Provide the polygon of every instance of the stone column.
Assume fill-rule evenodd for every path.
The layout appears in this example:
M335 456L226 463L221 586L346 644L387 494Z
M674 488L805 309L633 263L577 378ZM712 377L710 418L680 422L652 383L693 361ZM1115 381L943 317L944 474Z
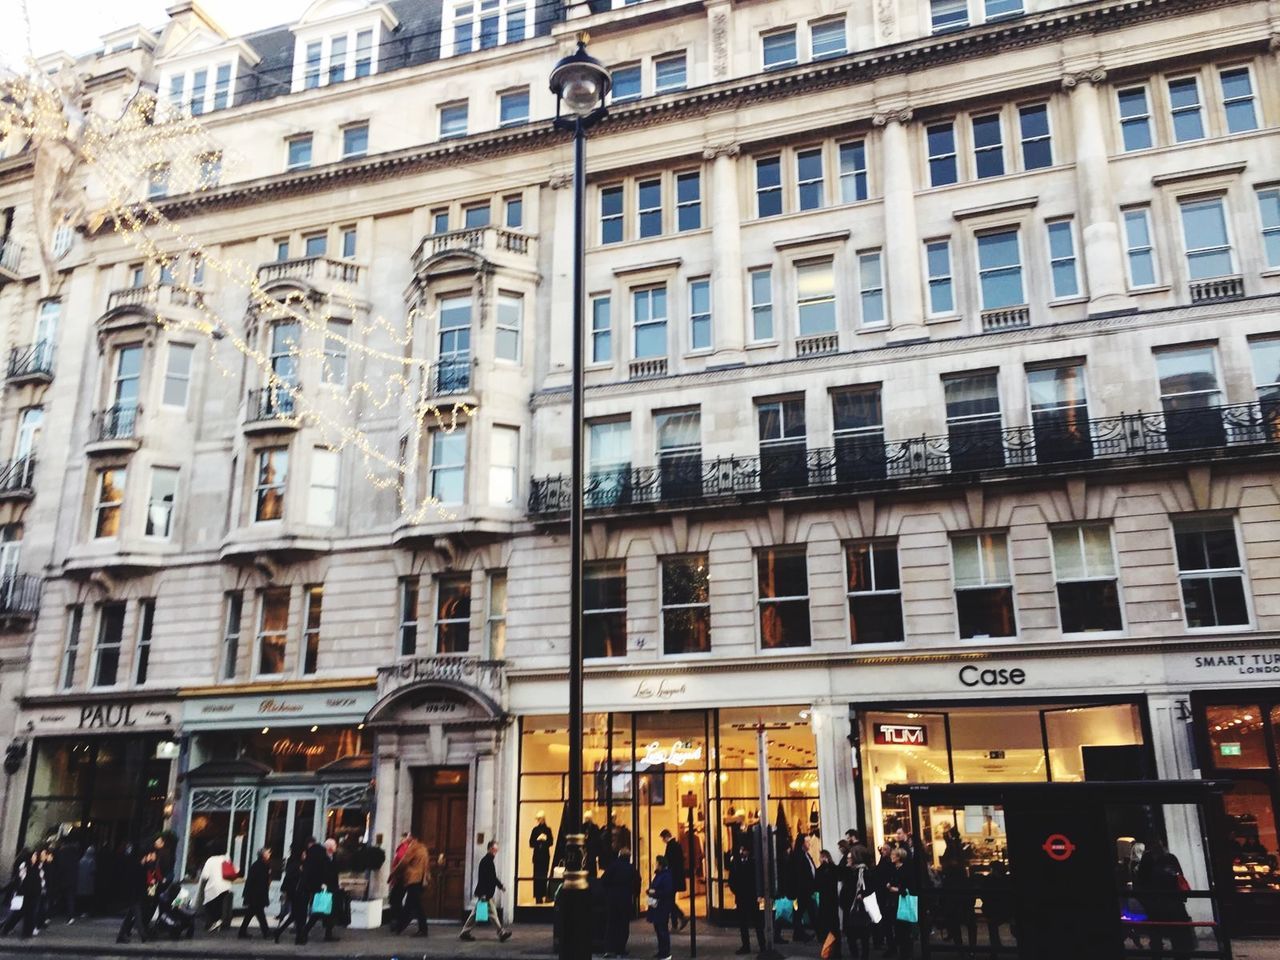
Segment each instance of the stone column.
M1125 280L1125 257L1109 173L1107 152L1097 86L1105 79L1105 72L1099 69L1067 74L1062 85L1069 93L1076 157L1077 207L1081 212L1081 237L1083 260L1089 293L1089 312L1096 313L1132 308Z
M574 212L573 179L571 172L554 176L549 182L554 198L550 223L545 216L540 218L539 235L544 238L550 237L552 245L550 280L548 348L548 367L545 384L548 388L570 385L572 357L573 234Z
M713 327L714 365L724 365L745 362L744 347L748 319L745 314L743 289L745 283L742 260L740 228L741 217L737 173L739 146L733 143L709 147L703 150L704 159L713 161L711 184L711 208L712 247L715 252L713 275Z
M1187 695L1168 694L1150 697L1148 706L1156 765L1155 775L1161 780L1188 780L1200 778L1188 725L1192 716ZM1207 889L1209 880L1199 819L1194 808L1183 805L1166 805L1164 815L1169 849L1179 858L1185 876L1193 889ZM1194 920L1211 920L1208 901L1194 899L1187 902L1187 909Z
M846 830L857 825L857 800L851 760L849 702L815 702L811 709L811 723L816 743L820 804L820 826L824 843L833 846Z
M875 113L872 124L882 128L880 158L883 172L885 240L882 260L887 298L887 309L891 327L889 337L890 341L909 341L927 338L923 310L920 244L914 202L913 168L907 126L913 116L909 107Z
M387 852L389 858L393 855L401 831L408 829L408 819L401 823L397 822L400 781L400 769L397 733L379 737L375 773L376 781L375 806L373 824L374 837L381 833L382 839L381 847ZM375 871L373 895L380 896L385 890L385 871Z

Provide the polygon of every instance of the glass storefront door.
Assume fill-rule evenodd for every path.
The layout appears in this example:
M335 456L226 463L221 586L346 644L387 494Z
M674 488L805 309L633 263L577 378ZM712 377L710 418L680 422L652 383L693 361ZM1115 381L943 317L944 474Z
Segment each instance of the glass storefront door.
M272 852L270 868L273 880L280 880L285 862L293 849L310 838L319 836L319 796L317 791L281 791L269 792L261 806L262 814L258 846L269 848Z

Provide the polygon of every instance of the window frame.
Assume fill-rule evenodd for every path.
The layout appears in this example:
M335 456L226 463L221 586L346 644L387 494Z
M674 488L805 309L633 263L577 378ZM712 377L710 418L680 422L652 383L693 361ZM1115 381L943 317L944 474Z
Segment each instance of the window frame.
M809 21L808 26L809 56L811 61L820 61L844 55L849 52L847 19L844 14L832 17L825 17ZM815 34L819 29L838 27L840 35L840 49L821 53L816 52L816 45Z
M1219 65L1216 69L1217 83L1223 119L1223 134L1227 136L1255 131L1264 128L1263 119L1261 115L1261 105L1252 64L1247 62L1227 65ZM1249 82L1249 94L1247 98L1239 96L1228 97L1223 79L1226 74L1243 73ZM1236 130L1231 129L1231 106L1246 101L1250 104L1252 116L1252 126Z
M839 336L840 330L840 318L837 291L837 275L834 255L824 257L798 260L792 263L792 273L795 295L795 337L800 338L834 335ZM826 265L831 275L831 282L828 294L806 297L802 295L800 275L805 269ZM832 323L830 329L805 332L803 326L804 309L820 306L827 303L831 304Z
M521 125L529 122L531 115L531 103L530 88L526 86L511 88L498 93L498 127L503 128ZM505 114L508 103L513 98L523 97L523 115L503 119ZM519 106L519 100L515 104Z
M1117 87L1115 99L1117 120L1120 134L1119 143L1121 153L1131 153L1159 146L1154 130L1153 121L1151 89L1146 81L1123 87ZM1123 94L1140 91L1142 95L1142 112L1126 115ZM1145 133L1146 144L1129 147L1126 131L1132 127L1140 127Z
M1179 233L1184 256L1184 265L1189 283L1196 283L1240 275L1240 263L1236 253L1231 220L1231 209L1226 192L1210 194L1196 194L1177 197L1180 228ZM1188 245L1186 214L1188 208L1209 206L1215 204L1222 219L1224 243L1193 248ZM1228 272L1195 277L1192 265L1192 256L1216 253L1225 252L1229 262Z
M107 600L97 605L97 628L95 635L93 655L91 659L91 674L89 690L106 690L115 689L125 685L122 679L121 671L124 666L124 641L128 617L128 606L125 600ZM114 643L104 643L108 623L107 618L108 608L119 611L119 634ZM115 656L114 676L110 683L102 683L103 671L103 653L112 650Z
M489 472L488 500L491 505L501 508L519 509L520 492L519 476L520 464L520 427L496 423L491 426ZM500 446L495 440L500 436L505 436L510 440L511 463L497 463L497 454ZM511 496L509 500L501 501L494 498L495 482L500 477L504 484L509 483Z
M583 617L584 658L596 662L604 662L624 660L629 652L630 642L628 618L627 593L628 581L626 560L617 558L602 558L584 562L584 581L592 578L592 574L599 570L603 570L610 574L609 579L615 579L620 573L623 587L623 607L586 607L588 591L584 588ZM588 656L585 650L585 642L589 633L588 624L588 617L614 617L621 613L623 631L622 638L623 650L616 655ZM606 579L601 576L594 579Z
M418 637L420 632L421 614L420 575L401 576L397 582L397 659L418 656Z
M124 527L124 505L127 492L128 474L127 465L122 464L97 468L94 475L92 510L92 540L105 540L118 539ZM116 518L114 533L106 534L99 533L103 528L103 515L113 510ZM108 475L112 475L112 486L118 493L118 500L104 500L104 485ZM114 480L117 475L121 479L117 485Z
M636 239L648 239L661 236L665 233L664 190L663 177L659 175L638 178L634 184ZM656 189L656 205L645 206L645 193Z
M959 144L957 136L955 117L924 125L923 129L926 163L929 174L929 188L938 188L952 185L961 182L959 156ZM945 129L950 139L950 151L933 152L932 134L935 130L940 132ZM936 174L939 165L943 165L943 170L948 163L950 167L950 179L940 181Z
M749 268L747 272L747 299L751 312L751 337L748 342L752 344L772 344L777 342L777 329L774 312L775 301L773 277L773 268L768 266ZM757 292L755 280L761 275L765 277L768 294L767 301L760 301L756 299ZM769 331L767 338L758 336L758 318L767 314Z
M1165 91L1169 112L1169 127L1173 144L1194 143L1210 138L1202 87L1202 79L1199 72L1177 74L1165 77ZM1190 82L1194 87L1196 97L1194 105L1178 107L1174 105L1174 85ZM1199 135L1191 137L1183 137L1179 135L1178 127L1179 115L1194 113L1199 129Z
M59 667L58 690L66 691L74 688L82 637L84 606L82 602L67 606L68 620L64 634L64 645Z
M219 652L218 678L220 682L230 682L237 678L241 639L243 635L243 608L244 592L238 589L224 592L224 615L222 619L223 628Z
M450 430L435 428L430 431L431 439L428 470L430 482L430 496L444 506L460 506L467 503L467 469L470 450L467 423L458 423ZM438 492L441 486L440 475L447 474L461 473L461 499L454 501L440 499ZM461 431L461 445L462 455L460 463L440 462L441 438L457 437Z
M252 664L252 678L257 679L273 679L287 677L289 630L291 618L292 594L291 588L286 586L264 588L258 592L258 614ZM265 639L278 636L282 638L280 672L271 673L262 671L264 644ZM284 626L279 630L267 631L266 626L269 597L273 599L283 599L285 615Z
M975 182L1003 176L1009 172L1005 154L1004 121L1003 111L998 108L994 111L969 113L969 130L973 160L973 174ZM980 145L978 141L978 125L981 121L985 123L993 120L998 137L994 143ZM989 157L995 157L999 169L982 173L983 161Z
M288 444L257 448L253 463L253 500L251 506L253 523L275 523L284 521L287 513L287 499L290 452ZM262 495L269 491L278 491L277 495L280 505L280 516L262 518ZM274 478L272 482L266 483L263 479L263 467L271 465L277 454L283 454L283 476Z
M710 586L709 555L706 551L683 554L666 555L658 557L658 653L664 659L673 658L708 657L712 655ZM668 651L667 646L667 612L680 610L705 611L707 626L707 650ZM707 583L707 593L705 602L687 603L667 603L666 586L668 576L667 565L671 563L693 563L701 560Z
M1261 185L1254 188L1254 193L1257 204L1259 231L1261 242L1261 253L1264 272L1280 270L1280 185ZM1266 198L1270 198L1275 211L1274 222L1268 223Z
M1120 574L1121 570L1116 544L1113 520L1101 519L1051 524L1049 528L1049 554L1054 583L1055 602L1058 608L1058 624L1064 637L1099 639L1126 636L1128 631L1124 594ZM1067 631L1063 615L1063 601L1058 588L1061 584L1090 583L1102 583L1113 582L1116 598L1119 627L1115 630L1099 630ZM1088 570L1088 555L1084 544L1085 528L1104 529L1107 534L1112 572L1108 575L1093 575ZM1062 574L1053 537L1055 530L1073 530L1076 534L1076 543L1085 572L1084 576L1068 577Z
M525 299L522 294L500 289L494 299L494 357L496 361L518 364L522 363L523 354L524 305ZM502 351L503 333L514 339L514 355L508 356ZM513 324L511 319L513 311L515 319Z
M753 157L753 187L755 219L763 219L786 214L784 198L782 162L781 153ZM777 171L777 184L761 186L761 172L767 166ZM769 198L772 205L776 198L777 212L763 212L765 196Z
M793 155L795 178L794 211L803 212L822 209L827 206L826 183L825 144L794 149ZM801 177L801 166L803 161L815 159L817 163L817 176ZM806 190L816 194L816 203L805 201Z
M838 174L841 203L855 203L869 199L869 177L867 161L866 138L857 138L852 140L843 141L836 144ZM846 154L853 154L855 161L860 160L860 166L856 163L846 170ZM853 185L853 197L848 196L849 192L846 188L851 181Z
M1248 560L1244 545L1238 513L1204 512L1169 514L1169 521L1173 547L1174 565L1177 575L1179 602L1183 614L1182 621L1184 629L1196 635L1249 631L1257 628L1256 614L1254 609ZM1246 620L1239 624L1218 624L1196 627L1190 626L1186 606L1186 599L1183 584L1186 579L1209 579L1215 576L1220 576L1225 572L1239 572ZM1239 567L1212 567L1183 571L1177 556L1176 538L1178 522L1202 522L1225 518L1231 526Z
M1053 124L1051 103L1048 99L1017 104L1016 109L1018 126L1017 130L1019 146L1018 157L1020 170L1027 171L1046 169L1055 166L1057 161L1053 146ZM1042 108L1044 112L1046 131L1041 135L1026 136L1024 128L1025 111ZM1048 145L1048 162L1032 166L1027 163L1027 144L1037 144L1042 142Z
M654 95L672 92L682 91L688 88L688 52L683 50L654 57L652 62L654 81ZM663 82L662 75L663 67L679 63L679 82Z
M342 138L342 147L341 160L347 160L365 158L369 152L369 141L370 125L367 120L346 124L341 128ZM363 146L356 150L351 149L350 140L352 136L363 134Z
M1126 276L1129 289L1136 291L1157 289L1163 286L1159 258L1152 226L1151 206L1147 204L1121 207L1121 223L1124 233ZM1140 256L1144 254L1150 257L1152 279L1150 283L1137 284L1134 279L1133 260L1135 254ZM1130 215L1140 215L1146 234L1146 245L1134 245L1130 231Z
M703 228L702 207L702 186L700 169L676 171L673 180L673 196L675 203L675 228L677 233L689 232ZM692 199L681 199L681 185L690 182L696 186L696 196ZM691 210L697 222L689 225L684 225L684 213Z
M612 365L614 361L613 348L612 297L610 293L590 295L590 346L590 365L603 367ZM600 347L602 340L605 345L604 358L600 356ZM603 312L605 322L603 328L598 324Z
M504 569L486 570L484 653L485 659L496 660L504 660L509 601L509 588L508 571ZM500 579L502 583L502 607L500 612L495 609L494 598L497 592L495 585ZM495 643L495 633L499 628L502 634L501 643Z
M609 97L610 104L619 104L633 102L640 99L644 96L644 73L642 63L637 61L618 64L610 70L613 81ZM615 91L621 85L617 82L619 75L625 75L628 82L633 72L636 78L635 93L622 96L618 96Z
M711 352L714 348L714 328L713 285L710 276L689 278L687 283L688 354L699 354ZM706 307L705 311L696 311L696 290L705 290ZM704 323L706 330L706 343L699 346L697 333L699 323Z
M757 653L767 655L787 655L796 650L813 650L812 593L811 578L808 561L806 544L777 544L755 549L753 555L755 594L756 641ZM805 593L801 595L783 595L772 597L764 597L759 565L762 555L773 553L785 556L798 556L803 559L805 568ZM767 647L764 642L764 612L767 604L795 603L803 600L805 605L807 642L803 644L793 644Z
M879 330L888 326L890 322L885 277L883 250L879 247L858 251L856 255L859 302L859 328L866 330ZM872 322L867 321L868 296L874 301L878 297L880 319ZM878 283L867 287L864 267L870 260L874 260Z
M150 467L149 474L147 512L144 524L144 537L148 539L167 542L173 538L175 515L178 504L181 479L181 472L179 468L160 464L154 464ZM152 511L156 509L156 487L157 475L171 475L172 485L171 499L168 503L163 533L150 533L152 525Z
M669 324L669 300L666 282L632 286L629 290L631 303L632 347L632 360L656 359L671 356L671 345ZM664 348L658 353L641 355L638 349L640 331L658 327L662 328ZM655 318L653 308L653 293L662 290L662 303L663 311L660 319ZM647 319L643 321L638 320L638 299L642 294L648 301Z
M949 561L951 568L952 591L956 609L956 623L957 639L962 643L984 643L1003 640L1016 640L1020 638L1021 624L1017 609L1017 593L1014 581L1014 571L1007 530L1001 531L980 530L953 532L949 538ZM976 634L971 637L964 637L961 621L959 595L963 591L993 590L1007 588L1013 632L1007 635ZM982 583L961 586L957 577L955 543L960 538L972 538L977 542L980 572L986 565L983 556L983 538L1000 536L1004 543L1004 555L1008 576L1007 581L986 581L984 570Z
M469 100L455 100L437 106L437 140L457 139L466 137L469 132ZM456 123L460 111L461 119L461 130L450 132L452 125Z
M760 34L761 68L766 71L783 69L797 65L800 61L799 39L797 26L793 24L788 26L765 31ZM770 41L790 36L791 57L770 61Z
M1019 307L1030 307L1030 298L1025 276L1026 264L1026 254L1023 248L1023 231L1021 223L1005 224L979 230L974 233L975 268L977 272L980 311L1015 309ZM1021 300L1013 303L1001 304L988 304L985 280L988 275L993 275L1012 270L1015 265L982 266L982 240L1013 232L1018 256L1016 267L1021 296Z
M847 541L842 544L844 565L846 606L846 626L849 632L849 644L851 648L860 648L869 645L897 645L905 643L908 638L906 627L906 612L903 603L901 555L896 537L872 537ZM895 640L865 641L857 642L854 627L853 601L855 597L875 597L896 595L902 638ZM868 590L855 590L851 588L852 574L852 551L864 545L869 549L871 558L869 564L872 577L872 588ZM897 571L898 583L896 588L883 589L879 587L875 559L877 550L890 547L894 554L894 564ZM861 428L861 432L871 432L871 428Z
M599 224L599 243L603 246L626 242L626 192L624 183L602 184L598 190ZM606 212L606 202L611 204L615 197L617 202L617 213ZM611 228L616 222L617 228L617 239L610 239Z
M306 517L308 525L330 528L337 525L340 513L339 508L339 499L341 488L341 455L339 451L323 445L313 445L308 481L308 496ZM331 501L331 518L326 520L322 517L318 518L316 510L316 493L324 493ZM318 478L317 464L322 460L329 460L333 467L332 483L321 483Z
M291 136L286 138L286 172L305 170L311 168L314 157L314 135L310 132ZM305 148L306 155L304 159L294 159L294 152L296 146L300 149Z
M1074 216L1065 216L1045 220L1045 240L1048 257L1048 277L1050 289L1050 302L1070 301L1080 299L1084 294L1082 287L1079 266L1079 255ZM1061 293L1058 289L1058 277L1055 268L1058 264L1068 262L1071 266L1071 277L1074 289L1071 293ZM1053 236L1055 228L1065 227L1071 255L1055 257L1053 247Z
M952 252L952 241L950 237L941 237L923 240L924 268L926 282L927 308L929 317L951 317L958 314L958 309L954 273L954 260ZM942 246L947 260L945 274L934 274L930 256L932 248ZM935 310L934 297L935 284L945 283L950 306L946 311Z
M306 584L303 588L302 598L303 602L303 621L301 655L299 662L299 675L304 677L317 675L319 666L319 651L323 618L323 600L324 588L322 584Z

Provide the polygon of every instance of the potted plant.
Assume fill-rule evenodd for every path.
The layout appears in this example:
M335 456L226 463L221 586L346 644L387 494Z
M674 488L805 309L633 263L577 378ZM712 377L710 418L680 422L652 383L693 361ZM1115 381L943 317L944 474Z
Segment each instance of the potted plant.
M360 842L339 853L339 871L349 875L343 887L351 896L351 916L350 927L354 929L376 929L382 925L382 899L369 897L373 887L373 874L386 863L386 853L381 847Z

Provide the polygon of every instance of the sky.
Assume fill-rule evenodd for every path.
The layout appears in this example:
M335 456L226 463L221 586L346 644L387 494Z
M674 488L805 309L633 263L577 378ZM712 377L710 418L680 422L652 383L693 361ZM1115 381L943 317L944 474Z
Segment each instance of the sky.
M27 7L31 25L31 46L37 57L61 50L77 56L99 48L102 34L136 23L152 28L162 26L167 20L166 10L175 0L0 0L0 22L6 26L0 33L0 63L7 65L21 64L27 55L27 40L21 27L23 6ZM234 36L295 20L309 5L310 0L200 0L200 4L211 17Z

